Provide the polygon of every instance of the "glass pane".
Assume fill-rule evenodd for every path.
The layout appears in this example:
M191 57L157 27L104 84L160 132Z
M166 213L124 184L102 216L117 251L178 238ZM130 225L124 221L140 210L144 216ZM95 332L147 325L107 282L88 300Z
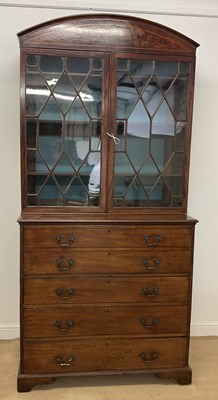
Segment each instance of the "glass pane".
M70 57L69 56L66 60L67 70L70 74L79 74L79 75L83 74L87 75L90 69L90 59L88 58Z
M166 167L164 171L164 176L168 176L174 174L174 175L176 174L182 176L183 174L184 162L185 154L183 153L178 152L173 154L171 159Z
M34 176L36 175L32 175L28 176L28 183L27 181L28 187L28 194L37 194L41 191L46 179L46 175L42 176L44 175Z
M189 74L190 72L190 63L186 62L180 62L180 74Z
M81 89L81 88L89 73L91 65L91 61L89 58L85 58L69 57L66 62L67 66L67 70L71 79L77 90Z
M66 205L74 205L80 206L87 205L88 194L86 189L85 186L86 182L83 182L83 179L75 178L72 182L69 187L65 193L65 197L64 195Z
M101 150L101 122L99 121L93 121L91 125L91 141L90 146L91 144L91 150Z
M49 118L49 112L51 109L53 104L48 104L48 106L41 115L40 118L42 117L43 121L40 121L40 127L38 147L41 155L48 168L51 170L57 162L62 152L63 146L63 139L61 135L61 129L62 123L57 123L53 124L48 121L46 123L46 117ZM55 116L55 110L53 110Z
M177 75L179 70L179 63L177 62L160 62L156 61L155 63L155 67L154 71L156 78L157 76L158 81L162 83L162 87L163 89L169 87L169 83L172 82Z
M74 101L69 110L66 116L66 121L89 121L90 119L88 114L82 102L78 96Z
M51 205L55 206L62 205L63 203L63 196L60 188L58 184L54 178L53 177L49 177L46 181L44 185L39 193L39 205L44 206Z
M64 153L63 153L60 158L61 151L57 153L57 155L56 164L54 170L54 174L59 173L63 174L63 172L65 173L72 174L70 175L74 174L75 170L72 165L72 164L66 154Z
M163 171L163 170L168 163L171 158L174 151L175 143L175 141L174 136L162 135L152 135L151 140L151 155L158 168L160 172Z
M38 196L34 195L27 195L27 205L30 206L37 206L38 204Z
M52 56L42 56L40 57L40 61L39 63L41 71L49 87L54 87L60 77L63 70L64 62L62 57Z
M127 70L128 66L128 60L123 59L119 59L121 60L118 60L117 64L118 70Z
M164 97L155 80L153 79L151 79L149 83L146 87L144 91L143 90L142 98L145 106L148 111L150 116L154 115L154 114L158 109L162 102Z
M165 135L169 135L174 136L175 128L175 120L166 102L167 101L164 101L159 108L155 114L152 124L152 134L154 135L158 134Z
M147 138L136 137L129 135L125 138L127 139L127 144L126 151L128 155L129 158L137 171L139 171L148 155L149 155L149 139Z
M142 92L143 88L147 85L150 80L151 76L153 72L153 61L133 60L130 63L129 71L130 69L130 74L138 91Z
M38 151L32 151L28 150L27 153L27 171L28 173L35 172L44 172L48 173L49 170L48 169L47 165L44 160L41 156Z
M155 207L153 206L157 206L161 205L163 207L169 207L171 206L172 198L165 183L161 177L156 183L152 189L149 194L149 205Z
M90 177L88 181L88 189L90 196L96 195L100 194L100 154L98 153L91 153L90 156L91 156L90 159Z
M91 206L98 207L100 203L101 138L102 92L103 59L97 57L93 58L46 56L34 55L26 58L27 68L27 85L26 96L28 105L26 115L31 117L26 119L27 167L27 197L28 205L35 206Z
M63 59L62 57L52 56L41 56L40 59L40 67L42 72L53 73L51 72L56 72L61 73L63 70Z
M146 206L148 201L148 197L146 192L138 178L136 178L129 187L125 195L124 200L124 206L131 207L142 207Z
M82 88L81 93L80 91L80 96L83 102L84 106L87 110L91 118L100 118L101 116L101 110L102 106L101 103L102 95L101 97L102 89L102 80L101 75L98 75L94 74L96 75L91 75L86 81Z
M143 101L139 101L133 111L129 117L127 124L127 128L128 134L135 136L144 138L148 138L150 134L150 120L148 116L147 112L142 102Z
M33 55L28 55L27 58L27 65L32 66L36 66L37 64L37 56Z
M180 151L184 152L185 150L185 137L186 127L186 123L180 122L179 121L176 125L176 130L175 145L175 149L176 151Z
M37 120L27 120L26 126L27 144L27 148L36 148L37 142Z
M115 152L115 175L114 188L114 192L115 196L117 196L122 197L125 193L128 187L130 186L135 175L135 172L131 164L131 162L127 155L124 153L117 152L116 154Z
M41 112L39 117L40 121L62 121L63 117L61 112L54 98L52 97L50 97L50 98Z
M65 113L75 98L76 94L76 92L72 83L70 79L67 74L63 74L59 80L56 86L54 91L54 95L60 106L63 112L64 113Z
M128 74L124 73L119 73L118 75L117 88L117 118L127 118L130 112L135 104L137 99L138 99L138 95L137 91L132 82Z
M189 75L190 63L119 59L117 63L117 93L116 126L115 133L120 140L119 144L114 144L115 158L114 185L114 207L181 207L183 202L185 138L186 138Z
M83 140L81 141L78 137L75 139L72 137L67 137L69 138L65 138L65 150L68 157L71 163L75 169L78 169L82 162L82 158L80 158L80 145L82 145L83 146L85 142Z
M65 193L69 187L71 183L72 179L72 175L67 175L59 174L61 175L54 174L55 179L57 182L62 192Z
M188 101L188 93L189 79L188 75L183 77L179 76L175 83L175 88L174 93L175 91L174 97L175 95L174 106L174 112L176 119L182 121L186 121L187 117Z
M103 64L102 59L96 58L97 59L93 59L93 69L98 70L102 70L103 66Z
M32 115L36 116L45 104L50 94L50 91L38 70L34 68L28 68L26 72L26 111L27 115Z

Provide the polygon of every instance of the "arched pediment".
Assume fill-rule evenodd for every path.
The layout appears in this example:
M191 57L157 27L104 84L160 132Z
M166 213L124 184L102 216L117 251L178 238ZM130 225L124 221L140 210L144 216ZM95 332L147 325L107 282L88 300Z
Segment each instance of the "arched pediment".
M140 51L141 48L149 54L184 55L194 55L198 44L194 41L172 29L154 22L140 18L117 15L100 14L94 15L81 15L62 18L46 22L21 32L18 35L21 47L25 47L73 49L96 49L96 45L99 50L113 50L126 51L130 50Z

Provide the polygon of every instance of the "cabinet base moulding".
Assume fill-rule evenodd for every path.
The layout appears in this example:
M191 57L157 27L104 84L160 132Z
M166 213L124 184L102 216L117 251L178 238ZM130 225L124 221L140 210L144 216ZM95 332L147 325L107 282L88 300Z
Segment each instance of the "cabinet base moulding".
M183 368L163 369L140 370L118 371L91 372L85 373L71 373L57 374L33 375L27 374L29 375L22 374L18 371L17 388L17 392L29 392L34 387L38 385L51 384L56 380L63 377L65 378L68 377L69 379L78 376L96 376L105 375L103 376L112 375L131 375L135 374L154 375L161 379L174 379L181 385L188 385L192 383L192 369L188 366Z

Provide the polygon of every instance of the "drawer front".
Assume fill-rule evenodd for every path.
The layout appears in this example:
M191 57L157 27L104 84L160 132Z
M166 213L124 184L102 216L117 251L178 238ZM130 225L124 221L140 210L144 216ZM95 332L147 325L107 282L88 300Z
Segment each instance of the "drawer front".
M134 248L138 247L143 249L150 248L166 248L168 247L173 248L177 247L186 248L190 248L192 243L192 227L166 227L161 226L153 227L148 226L140 227L136 226L110 227L99 227L87 225L89 226L78 227L60 226L52 227L48 226L26 227L24 229L24 245L25 249L34 250L37 248L43 249L44 248L56 249L61 248L67 249L78 248L99 248L104 247L108 248L113 247Z
M42 309L34 310L28 309L24 310L24 338L28 339L35 338L67 337L89 335L108 335L141 334L145 335L164 334L185 335L187 332L187 306L152 306L148 307L144 306L112 306L102 307L87 306L83 307L76 307L65 309L61 308L57 309Z
M189 273L191 262L191 252L188 250L181 251L177 250L172 251L155 249L151 250L141 250L137 249L127 250L118 250L111 248L105 250L99 249L95 251L87 250L71 250L67 252L63 251L55 251L51 252L47 251L35 252L28 251L24 252L24 274L45 274L92 273L150 273Z
M102 302L106 303L123 302L177 302L187 302L188 288L188 277L171 277L117 276L71 276L63 278L24 278L24 305L34 305L53 306L63 304L95 303Z
M127 338L111 339L101 338L97 339L80 340L74 339L74 340L62 342L58 341L39 343L24 343L24 367L22 373L27 374L41 374L84 372L117 371L166 368L180 368L187 365L186 354L186 340L181 338L165 339Z

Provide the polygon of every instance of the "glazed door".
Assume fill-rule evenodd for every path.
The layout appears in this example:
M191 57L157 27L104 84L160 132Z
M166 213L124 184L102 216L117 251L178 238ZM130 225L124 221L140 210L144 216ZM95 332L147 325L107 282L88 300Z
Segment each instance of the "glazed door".
M185 152L189 153L187 146L190 127L190 121L188 116L191 66L190 61L173 61L146 59L139 55L134 59L120 55L115 60L115 95L114 108L110 114L116 117L110 125L115 137L111 138L111 157L108 162L113 163L113 175L111 175L111 201L110 208L119 211L131 208L155 208L185 208L185 202L187 187L187 176L189 156L185 157Z
M25 125L21 131L25 132L22 145L26 154L26 161L22 167L24 171L24 186L23 201L24 207L74 207L84 210L93 208L97 211L105 209L105 191L101 189L105 187L106 173L106 168L103 167L102 160L106 163L107 159L106 144L105 146L106 136L102 134L107 130L107 116L108 56L101 53L63 52L52 52L47 56L41 50L24 54L25 73L23 79L23 87L25 87L25 119Z

